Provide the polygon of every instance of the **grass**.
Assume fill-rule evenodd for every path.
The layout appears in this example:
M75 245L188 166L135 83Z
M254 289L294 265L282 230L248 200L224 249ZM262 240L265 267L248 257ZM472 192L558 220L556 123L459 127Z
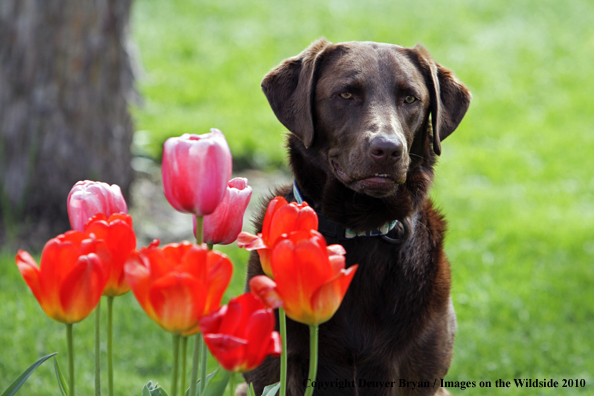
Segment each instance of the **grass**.
M134 109L137 126L134 148L137 154L158 159L164 139L184 133L203 133L216 126L226 134L238 167L285 168L282 127L275 118L258 86L263 75L283 59L296 54L321 35L332 41L367 40L390 42L411 46L421 41L439 62L453 69L475 95L471 107L459 129L444 142L432 196L449 221L446 249L454 273L452 294L459 321L454 357L447 381L476 381L477 389L460 391L478 395L520 394L512 379L586 379L586 388L558 388L555 394L594 394L594 196L592 115L594 111L594 27L591 23L594 4L587 0L384 1L312 0L289 2L222 0L218 2L139 0L133 5L133 34L144 70L138 83L145 104ZM0 258L0 389L4 389L17 374L43 354L65 350L62 326L46 318L19 276L10 253ZM150 378L169 386L171 338L156 327L129 295L116 300L117 317L116 394L136 394ZM92 321L88 320L75 327L80 394L91 394ZM23 394L55 395L57 390L50 365L45 365L32 377ZM229 296L242 293L245 252L228 248L237 269ZM549 395L553 390L530 389L524 394ZM497 380L513 381L510 388L494 388ZM479 388L479 381L491 381L492 388Z

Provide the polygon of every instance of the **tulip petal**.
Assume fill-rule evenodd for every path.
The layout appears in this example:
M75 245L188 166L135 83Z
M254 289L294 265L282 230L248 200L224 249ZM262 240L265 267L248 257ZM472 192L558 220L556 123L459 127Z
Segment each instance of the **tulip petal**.
M149 272L152 282L171 272L175 267L175 262L169 260L163 251L163 250L152 244L147 247L140 250L139 255L145 266L149 268Z
M318 217L315 211L304 202L303 204L299 205L300 210L299 212L299 216L297 220L296 229L303 230L318 230L318 221L319 223Z
M111 186L107 183L84 180L76 183L71 190L68 196L67 202L69 219L73 230L83 231L85 226L92 217L99 213L109 216L114 213L127 213L127 206L119 186L115 184Z
M275 309L283 306L283 302L281 298L276 289L276 283L271 279L268 276L260 275L254 277L250 279L249 284L251 292L258 296L264 303L268 308Z
M150 318L154 320L156 317L153 309L149 302L149 291L151 284L151 278L149 268L146 267L137 252L133 252L129 257L125 265L124 270L126 280L130 286L134 295L138 302Z
M103 263L108 281L103 295L112 296L116 296L124 294L130 290L123 274L124 265L131 251L135 249L136 245L136 237L134 232L127 221L123 217L132 218L126 214L119 214L110 216L111 224L104 221L97 221L97 216L92 219L85 228L85 233L94 235L98 239L97 252Z
M313 294L311 298L311 306L314 313L315 311L316 322L308 324L315 324L317 325L325 322L331 318L338 309L357 269L359 265L353 265L346 270L342 270L335 278L323 285L317 290Z
M298 287L303 294L310 295L319 287L334 276L331 268L328 264L328 258L326 248L320 246L314 238L310 239L299 237L297 233L293 233L290 238L295 238L294 242L286 240L277 245L272 254L272 271L282 297L285 299L283 292L287 287L293 288ZM277 257L277 250L282 243L284 247L279 251ZM290 249L291 253L287 250Z
M267 245L273 247L282 234L289 233L298 229L297 224L299 216L299 209L294 205L289 204L278 209L274 215L271 226L267 234L263 232L263 236Z
M232 299L229 303L229 305L234 304L241 306L241 313L240 322L244 324L233 332L237 335L243 338L246 333L247 329L246 325L249 321L252 314L258 310L262 310L266 308L265 304L258 297L251 293L245 293Z
M236 334L242 319L242 307L240 303L236 299L232 299L227 305L227 309L219 324L218 328L216 330L217 333L232 334Z
M15 258L17 266L26 283L41 306L46 297L42 293L40 282L40 271L35 261L29 253L20 249Z
M111 193L107 194L110 210L109 209L110 214L119 213L127 213L128 211L127 204L122 194L120 186L116 184L113 184L108 187Z
M342 245L338 244L328 245L327 248L328 254L329 256L340 255L344 256L346 253L346 251Z
M281 208L289 204L284 197L278 196L269 202L265 215L263 222L262 229L262 235L268 235L272 232L271 227L274 215Z
M232 335L224 334L204 334L204 340L210 351L225 370L232 371L237 371L241 366L244 360L245 352L245 345L249 342L246 340Z
M274 357L277 357L281 355L282 351L282 344L280 335L277 331L273 331L275 332L272 332L268 346L266 349L268 354Z
M61 307L59 299L59 286L77 264L80 253L76 246L67 241L62 241L56 237L47 242L43 249L41 257L40 274L40 279L41 293L45 298L42 307L56 307ZM47 310L43 310L51 317Z
M345 268L345 257L343 256L334 255L329 257L329 260L333 274L337 274L338 273Z
M151 287L149 291L149 303L153 308L157 319L157 323L164 329L175 334L180 334L197 324L199 318L198 313L202 311L201 299L194 299L193 295L196 289L200 289L200 284L193 278L186 274L170 273L157 280Z
M258 366L267 355L268 351L266 347L270 336L274 329L275 325L275 320L274 315L270 309L262 309L252 313L247 322L244 338L250 341L249 342L246 348L246 360L245 369L252 369Z
M262 269L265 274L271 278L274 278L272 270L272 254L273 250L269 248L263 248L265 249L261 249L257 250L261 266Z
M205 334L204 337L205 341L209 340L208 344L214 348L219 349L225 352L233 351L237 348L244 346L248 343L248 341L237 337L224 334Z
M114 213L109 216L108 223L113 223L118 220L120 220L126 223L131 228L133 228L133 221L131 216L124 212L120 213Z
M280 352L280 341L278 334L274 335L275 318L272 310L266 308L261 300L251 293L246 293L234 298L226 305L213 314L203 317L200 323L203 329L204 338L211 352L226 370L237 372L244 372L255 368L268 354Z
M209 305L209 300L212 296L211 295L212 290L209 286L198 281L199 287L196 287L193 291L192 299L196 302L196 310L195 314L198 320L197 320L195 325L182 332L182 336L187 336L192 335L198 332L203 331L201 328L200 321L204 316L213 312L220 305L220 301L222 298L223 291L217 303L213 306ZM202 264L200 265L204 267L206 265ZM217 290L215 293L219 293Z
M196 246L188 241L184 241L180 243L171 243L166 245L161 248L163 254L167 260L175 265L179 265L183 260L187 253Z
M206 265L207 269L207 275L206 284L208 288L208 292L203 314L207 314L211 312L220 305L223 295L229 284L233 273L233 265L227 256L217 251L209 251L207 257L207 261Z
M262 249L267 247L262 238L261 233L257 236L250 234L246 232L241 232L238 237L236 242L239 248L244 248L249 251L255 250Z
M268 247L273 248L279 238L284 234L289 234L292 232L300 230L306 231L317 230L318 226L318 217L314 210L306 203L298 204L294 202L282 205L287 202L281 197L277 197L269 203L269 208L266 213L262 230L262 234L264 241ZM278 200L278 203L274 201L278 198L282 198ZM269 209L272 206L272 210Z
M189 244L186 246L181 246L177 247L175 255L171 254L171 261L179 264L175 267L175 271L181 273L187 273L194 277L199 283L206 285L208 276L207 262L208 252L207 246L205 244L199 245L187 243ZM171 250L175 249L173 245L167 245L164 250L169 246L172 246Z
M291 285L293 280L295 284L299 281L292 272L294 271L296 266L295 261L294 246L291 240L283 240L276 245L271 255L272 267L272 271L275 275L275 281L278 286L279 283Z
M185 134L180 137L167 139L164 145L162 164L162 176L165 195L170 204L178 211L202 216L212 213L223 198L232 170L232 163L230 150L223 134L219 131L212 129L210 134L198 135Z
M223 318L226 314L228 309L228 305L224 305L217 310L210 314L204 316L200 319L199 323L201 330L203 334L212 333L217 333L221 322Z
M223 199L214 211L209 215L204 216L204 241L213 244L229 244L236 240L242 228L244 214L252 194L252 189L247 184L247 179L243 178L235 178L229 182Z
M292 319L298 321L305 320L310 314L310 305L309 301L312 292L319 287L320 279L316 279L303 272L291 240L283 240L277 244L272 254L272 270L275 276L275 281L277 285L277 291L283 301L283 306L287 315ZM315 281L315 285L311 284Z
M197 245L186 242L178 244L170 244L160 249L157 240L147 248L143 248L137 253L131 255L125 267L126 278L129 283L136 298L147 314L163 328L168 331L185 336L200 332L200 319L219 307L224 292L228 285L232 276L233 266L228 257L219 252L207 250L206 244ZM207 326L219 325L214 319L209 322L206 320Z
M59 296L61 305L65 316L62 321L66 323L76 323L87 317L94 309L99 301L106 281L99 256L93 253L84 256L80 256L76 265L59 286L60 290Z

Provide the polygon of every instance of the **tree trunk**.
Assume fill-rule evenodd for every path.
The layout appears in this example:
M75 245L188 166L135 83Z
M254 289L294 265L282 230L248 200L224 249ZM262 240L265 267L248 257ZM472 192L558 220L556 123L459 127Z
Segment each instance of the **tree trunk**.
M87 179L119 184L127 198L133 175L130 148L133 130L128 104L134 95L132 70L126 48L131 0L0 0L0 243L11 241L32 248L40 248L46 240L70 229L67 214L67 194L77 181Z

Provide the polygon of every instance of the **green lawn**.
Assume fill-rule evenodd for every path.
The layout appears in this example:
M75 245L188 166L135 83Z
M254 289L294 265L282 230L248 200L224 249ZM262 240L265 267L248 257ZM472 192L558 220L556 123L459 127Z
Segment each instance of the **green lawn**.
M459 129L444 142L432 196L450 222L446 248L453 270L453 298L459 318L455 354L447 381L470 381L512 381L511 388L450 389L457 394L488 395L594 394L594 159L594 97L594 3L589 0L564 0L355 1L339 0L192 2L188 1L138 0L134 4L132 29L144 70L138 83L145 105L134 109L137 129L134 148L137 154L158 159L164 139L184 133L204 133L216 126L227 135L237 167L285 168L282 125L276 120L258 86L263 75L286 57L293 56L321 35L332 41L371 40L405 45L424 44L439 62L453 69L475 95L469 111ZM65 368L64 326L46 318L17 272L13 259L14 251L0 257L0 391L21 371L39 357L58 350ZM171 339L146 317L130 294L116 300L117 322L116 386L118 395L139 394L142 384L153 378L168 388ZM80 394L92 394L92 319L75 326ZM586 379L586 388L518 390L513 383L514 378L549 379ZM57 390L50 364L32 377L23 394L55 395ZM231 295L241 294L246 253L235 248L228 249L237 268Z

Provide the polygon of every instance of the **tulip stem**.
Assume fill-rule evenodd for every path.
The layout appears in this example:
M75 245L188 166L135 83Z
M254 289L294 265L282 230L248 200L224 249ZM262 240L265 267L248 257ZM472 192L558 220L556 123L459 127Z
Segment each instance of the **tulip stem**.
M107 353L108 375L108 386L109 396L114 396L114 379L113 356L113 306L114 296L108 296L107 299L108 308L107 309L107 329L108 327L107 336Z
M203 242L203 216L196 216L196 240L198 245L201 245Z
M281 339L282 349L281 353L280 380L280 396L286 396L286 388L287 366L287 353L286 349L287 345L286 336L286 315L284 310L281 306L279 309L279 320Z
M310 325L310 360L309 373L307 378L311 383L315 382L317 374L318 354L318 325ZM311 396L313 393L314 387L309 385L306 389L305 396Z
M201 349L202 349L201 334L199 333L194 336L194 344L193 355L191 376L190 391L189 396L196 396L197 392L198 373L200 361Z
M235 390L234 392L235 386L235 372L230 372L229 385L229 396L235 396Z
M204 389L206 383L207 371L207 366L208 350L204 341L204 337L200 334L199 341L201 344L201 367L200 365L201 372L200 393L202 393Z
M186 379L186 375L187 367L186 369L187 355L187 345L188 337L182 337L181 340L181 388L182 394L185 394Z
M100 369L101 364L100 349L100 311L101 301L100 299L95 311L95 396L101 396L101 380Z
M191 390L196 382L195 375L197 375L198 365L200 365L200 373L201 371L199 390L201 394L205 386L207 366L207 359L208 353L202 335L198 333L195 339L194 357L193 365ZM196 216L196 240L198 245L203 244L203 216ZM191 391L190 396L196 395Z
M209 251L213 250L214 246L215 245L211 243L207 243L207 247Z
M70 324L66 324L67 334L67 345L69 361L69 396L75 396L75 389L74 366L74 359L73 336L73 323L68 323Z
M178 368L179 357L180 341L180 335L174 333L173 338L173 362L172 377L171 396L177 396L177 390Z

